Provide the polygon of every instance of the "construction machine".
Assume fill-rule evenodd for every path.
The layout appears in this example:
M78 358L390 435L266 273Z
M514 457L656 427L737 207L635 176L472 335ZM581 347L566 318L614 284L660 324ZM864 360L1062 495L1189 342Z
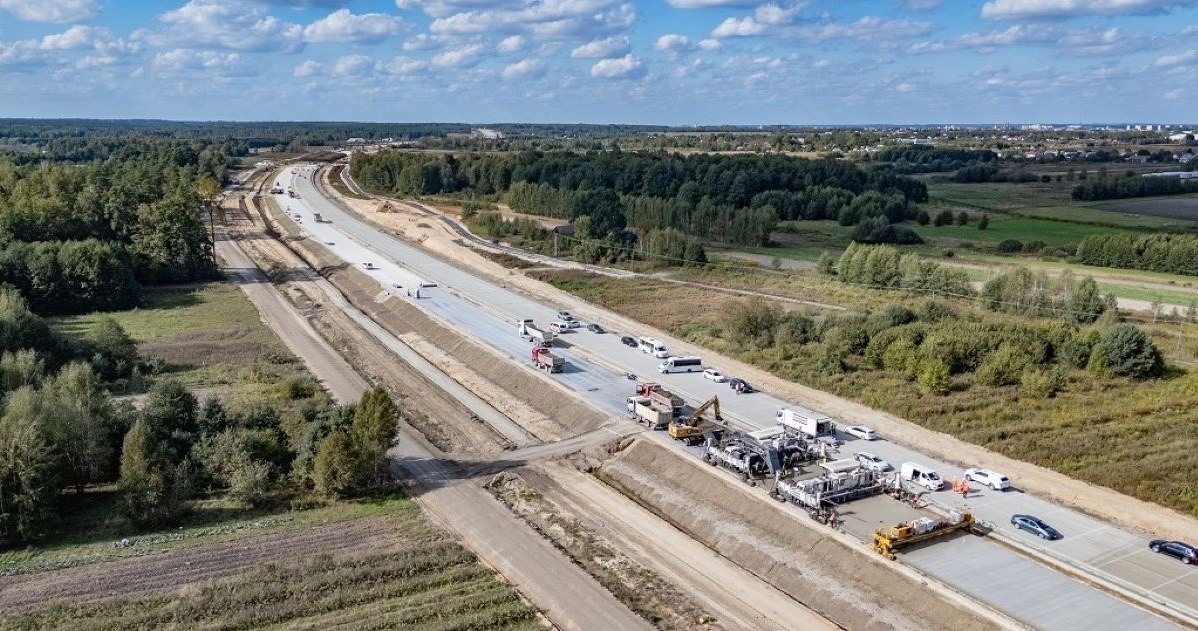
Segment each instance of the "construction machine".
M927 517L900 523L893 526L875 531L871 547L877 553L891 560L895 558L894 552L898 549L961 531L979 532L972 513L954 511L946 520Z
M721 414L718 396L714 396L698 407L688 416L672 420L669 425L668 432L672 438L685 441L689 444L696 444L702 441L704 430L703 425L705 420L704 413L711 409L714 414L714 421L722 424L723 418Z

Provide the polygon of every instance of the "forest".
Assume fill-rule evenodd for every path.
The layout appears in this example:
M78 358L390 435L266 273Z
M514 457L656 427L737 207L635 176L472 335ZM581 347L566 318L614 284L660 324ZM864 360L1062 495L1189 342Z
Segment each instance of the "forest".
M222 151L226 147L199 141L169 141L135 138L105 143L107 157L78 164L52 164L59 160L68 162L73 154L46 154L49 164L18 165L11 158L0 156L0 283L17 288L37 314L62 314L135 307L142 285L187 282L214 278L216 273L208 230L200 213L203 201L197 184L207 181L210 194L215 194L226 175L230 157Z
M938 148L930 145L908 145L887 148L877 153L874 157L875 161L891 163L894 169L901 173L926 173L952 171L966 167L999 162L998 154L988 149L975 150Z
M1131 269L1198 276L1198 236L1187 234L1111 234L1087 236L1079 245L1076 257L1080 263L1097 266Z
M1198 181L1191 180L1187 181L1171 177L1147 177L1131 175L1122 177L1109 176L1090 179L1075 186L1071 194L1073 199L1079 201L1093 201L1128 198L1172 195L1198 192Z
M863 219L884 216L893 222L915 217L916 203L928 201L925 184L886 170L865 171L845 161L804 159L777 155L744 155L726 156L620 152L606 152L431 155L393 151L354 155L350 173L364 188L384 194L465 196L505 202L515 211L574 220L583 215L590 217L588 232L592 238L612 239L629 227L640 237L652 230L671 228L706 240L764 246L779 219L836 219L845 225L855 225Z

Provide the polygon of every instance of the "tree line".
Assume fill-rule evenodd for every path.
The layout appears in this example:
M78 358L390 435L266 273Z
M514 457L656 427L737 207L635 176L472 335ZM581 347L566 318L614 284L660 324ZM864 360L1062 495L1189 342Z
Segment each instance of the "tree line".
M1183 180L1173 177L1149 177L1133 175L1129 176L1109 176L1090 179L1075 186L1071 193L1072 199L1080 201L1092 201L1141 197L1173 195L1198 192L1198 180Z
M1080 263L1097 266L1123 268L1198 276L1198 236L1189 234L1109 234L1087 236L1078 246L1076 257Z
M526 152L503 154L430 155L394 151L354 155L350 173L364 187L384 194L423 195L472 195L507 202L514 210L568 219L589 215L592 238L612 238L616 229L632 228L642 236L652 229L672 228L702 239L757 245L766 243L778 220L840 218L854 226L862 217L886 215L904 218L913 215L913 204L928 200L924 183L883 170L866 172L845 161L801 159L777 155L691 155L613 151L597 152Z
M217 191L229 158L215 149L185 142L131 139L116 147L107 159L75 165L20 165L0 157L0 282L20 289L36 312L50 314L77 313L90 310L128 308L136 305L142 284L176 283L212 279L216 274L209 235L200 212L203 202L196 184L207 181L209 189Z
M952 171L967 167L996 162L1000 159L995 152L988 149L977 150L940 148L928 145L906 145L885 148L873 156L876 161L891 163L893 168L901 173L922 173Z

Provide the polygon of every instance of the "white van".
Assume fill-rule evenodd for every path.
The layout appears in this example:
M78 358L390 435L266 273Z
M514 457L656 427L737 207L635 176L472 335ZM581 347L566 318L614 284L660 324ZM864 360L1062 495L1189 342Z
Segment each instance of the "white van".
M700 372L704 370L701 357L669 357L664 362L659 365L659 372L664 374L668 373L683 372Z
M944 487L945 482L934 469L918 463L912 462L906 462L902 464L900 472L902 479L924 487L931 491L937 491Z
M661 359L666 359L669 355L668 351L663 343L655 338L649 337L641 337L638 341L638 345L641 351Z
M556 334L561 334L569 330L568 323L556 321L552 322L548 325L549 330Z

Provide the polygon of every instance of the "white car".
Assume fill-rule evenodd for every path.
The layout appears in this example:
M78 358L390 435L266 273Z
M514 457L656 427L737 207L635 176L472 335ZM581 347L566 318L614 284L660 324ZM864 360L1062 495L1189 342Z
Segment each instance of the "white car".
M867 426L859 425L854 425L843 429L844 432L859 439L870 441L878 439L877 431Z
M892 470L894 468L887 461L872 453L863 451L855 453L854 457L860 463L863 468L875 471L880 473Z
M560 320L567 322L574 321L575 318L567 311L562 310L557 312Z
M1011 488L1010 480L1007 476L1000 473L981 468L970 468L965 471L965 478L970 481L982 484L996 491L1005 491Z
M718 370L709 368L704 370L703 373L704 377L716 383L722 383L727 380L726 376Z
M564 320L565 324L566 324L568 329L577 329L581 327L581 323L573 318L569 320Z

